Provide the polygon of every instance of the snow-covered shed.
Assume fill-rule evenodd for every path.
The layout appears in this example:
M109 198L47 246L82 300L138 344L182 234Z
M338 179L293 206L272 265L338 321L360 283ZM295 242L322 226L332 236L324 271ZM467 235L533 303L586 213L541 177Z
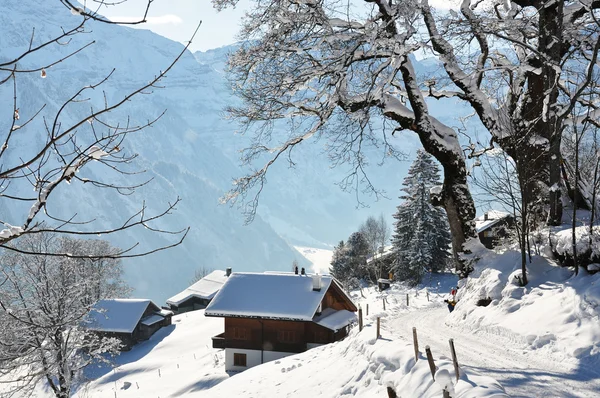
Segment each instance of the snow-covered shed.
M172 312L177 314L205 308L223 285L231 272L231 268L227 268L227 271L217 270L212 272L207 275L184 290L169 298L166 302Z
M170 325L173 312L159 308L155 303L148 299L105 299L97 302L93 307L87 317L85 324L87 329L108 337L115 337L120 339L122 343L121 349L126 351L139 341L146 340L152 336L159 329L164 326Z
M475 219L477 233L482 244L489 249L493 248L498 243L499 239L507 235L507 229L513 228L514 224L514 217L509 213L495 210L491 210Z
M226 370L240 371L252 366L304 351L310 348L340 340L347 335L350 325L355 322L357 308L338 282L329 275L306 275L290 273L233 273L205 310L205 316L224 318L225 331L217 336L213 337L213 347L226 349Z

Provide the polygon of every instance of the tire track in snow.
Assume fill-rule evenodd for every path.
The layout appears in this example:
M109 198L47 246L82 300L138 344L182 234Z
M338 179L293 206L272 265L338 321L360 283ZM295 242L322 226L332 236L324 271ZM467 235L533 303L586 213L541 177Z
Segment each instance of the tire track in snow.
M467 371L471 370L496 379L502 384L509 395L522 398L541 397L583 398L600 396L600 374L592 369L577 368L565 361L559 362L545 353L530 349L520 342L523 338L517 335L511 335L505 330L501 333L479 332L475 333L458 327L451 327L444 322L448 313L446 308L433 307L409 312L400 312L391 314L385 320L382 328L393 336L412 341L412 326L417 328L420 352L424 352L425 345L430 345L435 359L441 356L450 357L448 339L454 339L459 365Z

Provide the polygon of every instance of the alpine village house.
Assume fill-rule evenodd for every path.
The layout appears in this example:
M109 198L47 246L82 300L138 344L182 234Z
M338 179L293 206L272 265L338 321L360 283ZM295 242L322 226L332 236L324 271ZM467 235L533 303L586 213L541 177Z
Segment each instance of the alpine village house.
M90 311L85 322L85 327L90 331L102 336L120 339L120 351L128 351L137 343L148 339L161 328L172 324L172 311L159 308L155 303L147 299L105 299L97 302Z
M355 322L357 308L336 280L329 276L299 274L295 273L233 273L205 310L205 315L212 317L223 317L225 329L223 333L213 337L213 348L225 348L226 371L241 371L253 366L305 351L311 348L343 339L348 333L350 325Z
M223 285L231 273L231 268L227 268L226 271L218 270L213 271L196 282L181 292L168 299L166 302L170 309L175 315L187 312L205 308Z

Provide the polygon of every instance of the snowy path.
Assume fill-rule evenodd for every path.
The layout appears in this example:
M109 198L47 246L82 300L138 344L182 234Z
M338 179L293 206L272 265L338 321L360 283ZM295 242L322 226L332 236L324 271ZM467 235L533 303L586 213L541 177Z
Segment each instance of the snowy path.
M600 372L590 367L579 368L574 364L553 357L546 352L539 352L525 348L525 343L522 336L515 335L505 330L473 332L446 325L444 321L448 313L445 307L428 307L417 311L393 313L382 325L383 329L392 336L412 342L412 327L417 327L420 349L423 353L425 345L430 345L435 359L441 356L451 357L448 342L450 338L454 339L459 365L467 370L475 370L481 374L495 378L502 384L508 394L514 397L559 397L563 398L586 397L598 397L600 393Z

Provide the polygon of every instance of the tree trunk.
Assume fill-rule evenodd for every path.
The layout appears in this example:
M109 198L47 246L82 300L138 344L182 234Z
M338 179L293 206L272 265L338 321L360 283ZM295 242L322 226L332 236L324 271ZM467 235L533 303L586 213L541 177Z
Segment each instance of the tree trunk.
M473 220L475 216L475 206L467 184L467 170L464 156L456 132L435 119L429 115L426 103L420 91L412 64L409 58L405 57L400 69L411 106L415 116L414 123L410 128L418 134L424 149L436 159L443 167L444 177L442 196L432 201L434 205L443 205L446 211L452 235L452 248L457 273L462 277L466 277L471 270L466 264L465 259L461 258L460 254L466 252L464 245L470 237L478 239Z
M560 166L561 156L560 149L562 132L556 113L556 105L558 97L557 78L557 70L562 60L563 24L563 2L557 1L540 7L538 21L539 31L538 50L545 58L534 57L528 63L542 72L529 72L527 76L527 92L522 117L525 122L518 127L517 142L505 149L512 157L517 156L521 158L517 168L518 173L522 172L519 168L530 168L536 171L534 179L527 178L524 194L530 199L530 220L535 223L545 219L548 225L561 225L562 218L561 186L562 182ZM545 192L544 185L550 190Z
M452 246L453 258L457 272L462 277L466 276L471 270L466 268L463 260L459 257L460 253L465 252L464 245L468 237L477 236L475 230L473 220L475 216L475 207L469 190L466 184L466 173L463 182L460 175L456 169L444 166L443 208L445 208L448 219L452 237Z

